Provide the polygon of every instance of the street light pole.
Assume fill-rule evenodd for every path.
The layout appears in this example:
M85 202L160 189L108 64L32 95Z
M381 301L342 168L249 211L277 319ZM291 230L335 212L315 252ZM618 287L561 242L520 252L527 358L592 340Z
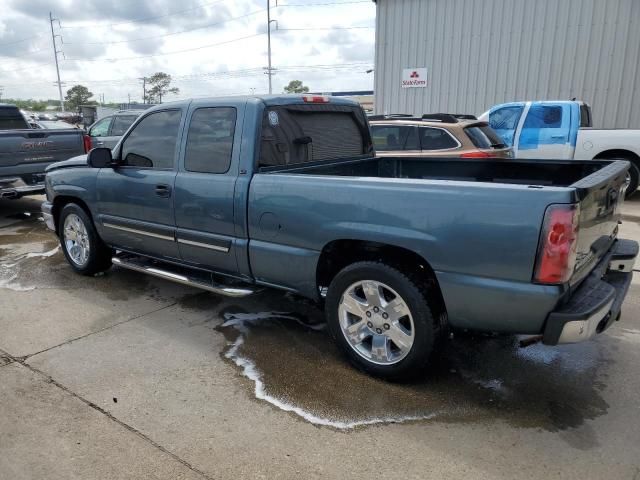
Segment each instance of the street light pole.
M267 8L268 30L268 66L267 70L268 80L268 93L272 95L272 74L271 51L271 28L270 5L270 0L267 0Z

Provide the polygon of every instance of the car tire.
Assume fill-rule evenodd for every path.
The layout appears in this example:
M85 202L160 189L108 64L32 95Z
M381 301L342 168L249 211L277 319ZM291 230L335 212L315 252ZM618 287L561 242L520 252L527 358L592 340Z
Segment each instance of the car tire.
M58 223L58 234L62 250L68 262L75 271L83 275L91 275L108 270L111 266L112 250L100 238L90 217L84 209L75 203L69 203L62 208Z
M629 184L625 192L625 198L629 198L632 195L637 191L640 179L640 170L637 164L633 160L627 159L622 159L629 161L631 165L629 171Z
M441 342L445 328L441 320L444 316L435 315L429 300L425 282L384 263L367 261L351 264L339 272L331 282L326 296L325 311L330 332L342 351L353 365L371 375L389 380L406 380L423 372L437 347Z

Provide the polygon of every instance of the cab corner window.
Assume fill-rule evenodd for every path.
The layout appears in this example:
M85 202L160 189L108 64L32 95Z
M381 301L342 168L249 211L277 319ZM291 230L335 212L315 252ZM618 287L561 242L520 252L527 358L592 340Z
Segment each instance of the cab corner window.
M139 122L123 142L122 151L122 165L160 169L169 169L173 168L181 115L180 110L169 110L151 113Z
M236 119L236 109L231 107L213 107L211 108L200 108L194 111L189 126L185 156L185 169L192 172L211 173L226 173L230 167Z

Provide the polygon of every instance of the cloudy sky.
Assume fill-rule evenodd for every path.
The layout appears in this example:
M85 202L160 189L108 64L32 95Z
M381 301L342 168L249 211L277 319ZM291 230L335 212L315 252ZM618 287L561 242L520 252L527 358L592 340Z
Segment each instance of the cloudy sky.
M3 98L58 98L49 17L50 10L59 22L54 22L54 30L57 35L63 92L75 84L84 84L95 94L104 94L106 101L125 102L129 93L132 100L141 100L142 86L138 78L162 71L171 74L180 93L175 99L187 97L267 92L268 82L263 70L267 63L267 0L0 0L0 86ZM278 93L291 79L300 79L314 91L368 90L373 88L373 75L365 72L373 66L375 6L371 0L277 0L271 0L271 17L274 21L272 36L272 65L278 69L273 79L273 92Z

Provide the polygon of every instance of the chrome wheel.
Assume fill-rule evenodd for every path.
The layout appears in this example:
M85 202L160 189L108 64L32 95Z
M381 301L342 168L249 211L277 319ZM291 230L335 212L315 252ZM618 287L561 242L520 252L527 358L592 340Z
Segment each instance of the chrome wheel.
M624 186L623 189L625 193L628 189L630 185L632 180L631 175L629 171L628 170L625 176Z
M349 345L361 356L372 363L383 365L389 365L399 362L408 355L414 343L415 331L413 319L408 306L402 297L390 287L381 282L370 280L364 280L352 284L343 293L338 310L340 328Z
M65 248L70 258L77 266L81 267L85 265L89 259L90 247L87 230L83 222L77 215L72 213L65 218L63 229L63 240Z

